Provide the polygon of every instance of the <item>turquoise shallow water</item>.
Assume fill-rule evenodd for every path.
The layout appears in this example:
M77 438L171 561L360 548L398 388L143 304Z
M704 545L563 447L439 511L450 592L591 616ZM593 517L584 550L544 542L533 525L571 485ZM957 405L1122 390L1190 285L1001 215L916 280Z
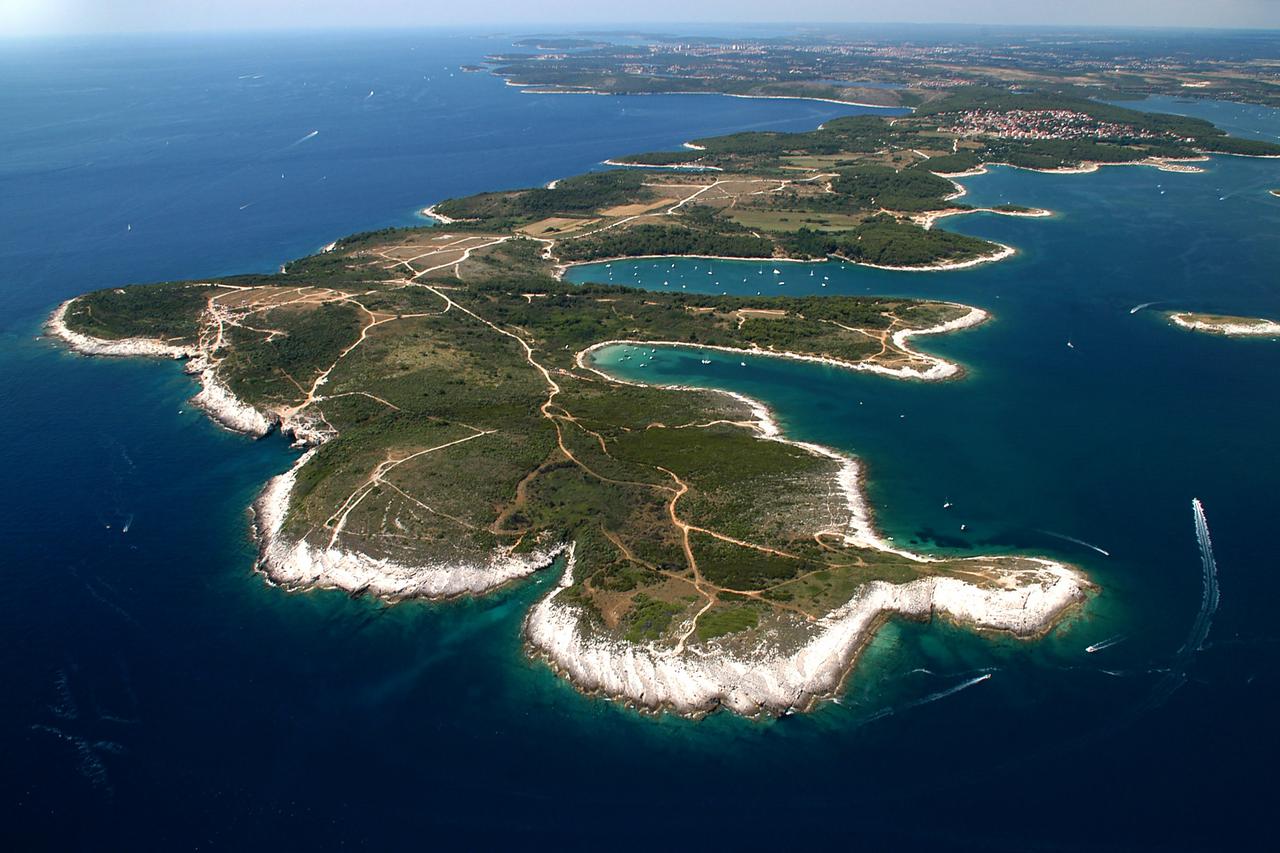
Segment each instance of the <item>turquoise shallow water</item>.
M614 838L652 833L751 847L774 841L1027 848L1034 841L1058 847L1196 847L1256 828L1276 745L1265 733L1280 703L1269 604L1279 349L1266 342L1223 341L1176 331L1131 305L1158 299L1188 307L1278 315L1276 162L1218 158L1202 176L1117 168L1075 178L999 170L965 182L976 202L1011 200L1058 211L1049 221L972 216L945 226L1002 240L1021 252L1007 263L951 274L898 274L825 264L831 290L935 296L983 305L997 317L987 326L926 344L970 368L965 381L927 386L754 358L747 365L666 353L646 372L743 391L770 402L791 434L849 449L866 460L879 521L892 536L923 548L1048 550L1093 571L1105 591L1079 620L1037 645L981 638L947 627L892 623L876 639L839 704L774 722L650 718L578 693L521 651L519 621L555 573L480 601L388 607L334 593L284 594L252 575L245 509L262 482L294 458L278 441L253 442L218 430L184 404L194 387L174 364L80 359L34 340L40 316L65 295L134 280L268 268L351 230L412 221L414 207L449 194L544 182L616 154L752 126L802 130L845 111L832 105L708 98L531 98L482 76L436 73L506 44L501 38L370 37L366 40L168 42L86 47L0 59L7 123L0 162L0 374L3 555L0 834L12 848L110 849L322 847ZM1199 565L1188 506L1193 495L1204 499L1221 566L1223 602L1189 683L1158 708L1139 712L1186 634L1199 603ZM1214 118L1280 129L1276 114L1226 106ZM659 288L650 262L610 269ZM1130 639L1095 656L1082 646L1120 631ZM1043 533L1047 530L1099 544L1110 559ZM705 270L678 263L684 284L705 288ZM811 286L788 272L788 293Z
M1133 636L1109 656L1132 664L1176 643L1199 599L1200 574L1188 507L1192 495L1205 500L1215 532L1248 516L1277 474L1269 437L1280 419L1272 388L1280 353L1273 341L1225 341L1170 328L1160 310L1188 308L1274 317L1280 305L1280 285L1273 272L1280 257L1268 231L1280 222L1280 208L1265 191L1276 179L1276 161L1217 158L1199 175L1164 173L1144 168L1114 168L1087 175L1046 175L1001 168L964 181L973 204L1012 202L1054 210L1052 219L1018 219L980 214L946 220L947 227L1014 245L1020 254L999 264L946 273L893 273L837 263L801 267L737 262L647 261L575 268L569 277L728 293L888 293L954 300L985 307L995 318L983 327L916 342L967 367L964 380L945 383L909 382L763 357L741 360L685 350L666 350L642 369L606 350L599 355L605 366L630 378L721 387L758 397L774 407L789 434L857 453L869 468L869 492L881 526L898 541L926 549L1047 550L1093 571L1105 589L1088 614L1097 627L1078 627L1082 646L1123 630ZM1082 539L1111 553L1109 559L1061 538ZM1133 315L1129 309L1146 301L1160 303Z

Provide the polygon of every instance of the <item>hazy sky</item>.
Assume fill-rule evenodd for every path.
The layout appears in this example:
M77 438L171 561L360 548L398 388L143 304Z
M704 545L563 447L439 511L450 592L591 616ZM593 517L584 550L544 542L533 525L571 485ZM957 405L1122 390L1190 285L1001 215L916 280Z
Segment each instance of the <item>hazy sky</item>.
M892 2L881 0L647 0L638 3L607 0L446 0L141 0L0 0L0 35L57 34L156 31L204 31L314 27L368 27L449 25L518 26L524 29L633 23L714 22L912 22L1257 27L1280 28L1280 0L915 0Z

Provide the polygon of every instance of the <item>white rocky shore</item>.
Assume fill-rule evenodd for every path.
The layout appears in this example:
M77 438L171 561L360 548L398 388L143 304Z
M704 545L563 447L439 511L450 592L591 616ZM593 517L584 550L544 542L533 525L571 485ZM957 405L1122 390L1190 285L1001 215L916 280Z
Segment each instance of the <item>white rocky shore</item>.
M988 579L985 586L946 576L926 577L901 585L876 580L861 588L856 597L814 624L796 623L805 636L799 647L787 652L762 646L747 655L714 642L684 649L627 643L592 630L576 605L559 601L560 592L573 584L573 551L559 585L532 609L525 623L526 638L531 647L583 690L597 691L647 709L698 715L722 706L744 715L775 714L807 709L817 699L837 692L857 656L883 617L931 618L934 614L974 628L1032 637L1049 630L1070 607L1083 600L1090 585L1082 573L1065 565L1041 558L1018 558L1018 566L1008 566L1008 558L969 558L975 572ZM760 438L787 443L839 463L836 481L845 499L847 514L842 529L819 532L841 535L847 545L889 552L921 564L937 560L898 548L876 531L860 486L860 469L856 459L827 447L785 438L765 404L736 392L720 391L750 406ZM578 354L578 365L608 377L585 361L595 346ZM975 321L970 314L951 322L967 326L985 319L985 313ZM947 330L940 328L900 332L905 335ZM669 386L674 390L703 390Z
M697 172L724 171L721 167L685 163L653 164L630 162L623 160L607 159L602 161L602 165L630 168L670 170L680 170Z
M652 710L665 709L692 716L723 706L743 715L774 714L809 708L815 700L838 691L856 656L882 617L892 615L926 619L936 614L968 626L1029 637L1044 632L1064 611L1084 596L1085 581L1076 571L1049 561L1038 561L1039 570L1007 574L1008 586L989 589L948 577L929 577L898 585L876 580L862 587L856 597L808 628L808 635L798 650L788 654L766 651L745 655L714 644L679 652L651 645L638 645L602 636L586 628L577 607L557 601L561 592L572 583L572 559L557 589L537 603L525 621L527 641L581 689L600 692Z
M219 378L207 355L193 345L175 345L163 340L144 338L101 339L73 331L66 326L66 313L74 300L68 300L57 307L46 323L47 331L65 342L75 351L86 355L127 357L132 356L163 357L188 360L185 371L199 377L202 387L191 401L205 411L218 423L232 430L257 437L266 436L278 423L278 418L258 410L236 397Z
M526 554L516 555L496 550L483 563L463 562L428 565L408 565L335 546L320 548L303 541L294 541L284 534L283 527L298 472L317 451L313 448L302 455L290 470L272 479L254 504L256 529L261 546L259 568L273 581L289 588L335 588L355 593L364 592L390 600L414 597L441 598L483 593L548 566L565 547L559 544Z
M1264 318L1224 318L1212 320L1200 319L1196 315L1186 312L1170 312L1169 319L1176 325L1185 329L1219 334L1229 336L1280 336L1280 323Z
M891 613L925 619L935 612L967 625L1028 636L1049 629L1064 610L1082 598L1089 583L1074 569L1044 560L1025 560L1021 569L1002 568L997 561L974 558L975 565L996 581L988 588L949 577L923 578L901 586L877 581L864 587L856 598L804 630L808 633L799 648L789 653L764 648L748 656L713 643L680 653L650 645L633 645L589 632L574 605L558 601L560 592L572 583L573 555L569 545L569 564L558 586L531 610L524 628L530 645L584 690L597 690L644 707L697 715L722 705L746 715L807 708L815 698L835 692L880 618ZM147 339L102 340L69 330L64 322L69 302L56 309L47 328L78 352L95 355L189 358L188 370L200 377L203 387L196 399L216 420L234 430L260 436L276 426L310 447L287 472L272 479L255 502L255 526L260 546L259 569L272 581L288 588L336 588L395 600L412 597L440 598L485 592L548 567L567 545L551 542L531 554L496 551L483 561L408 565L332 545L324 548L287 536L283 529L299 471L332 435L304 420L260 412L235 397L216 375L216 369L197 348ZM860 469L856 460L826 447L785 439L764 404L741 395L729 394L751 407L760 437L788 443L839 462L836 481L846 500L847 516L837 533L850 545L883 549L922 563L931 558L898 549L876 532L859 486ZM901 347L910 336L945 331L984 321L986 313L974 308L967 315L933 328L896 332L894 342ZM937 358L929 369L882 372L926 378L943 378L959 368ZM851 365L815 357L760 351L764 354ZM588 354L608 341L577 354L583 367Z
M294 438L297 445L310 447L287 472L272 479L254 504L260 552L258 568L272 581L291 588L314 587L337 588L352 592L365 592L388 599L415 597L439 598L482 593L550 565L564 547L558 544L519 556L497 550L482 562L408 565L337 547L319 548L302 541L291 541L282 530L298 471L333 434L306 417L296 415L284 418L275 413L264 413L236 397L217 375L216 368L199 348L143 338L107 340L72 331L65 323L71 299L57 307L45 326L49 332L66 342L74 351L89 355L189 358L185 371L199 377L202 387L192 401L224 427L256 437L264 436L276 427Z
M231 430L257 437L266 436L280 422L276 416L265 414L236 397L217 376L216 370L203 355L198 355L188 363L186 371L200 377L202 388L191 401L206 412L213 420Z
M73 331L66 326L66 314L75 299L71 299L60 304L51 315L45 325L46 331L67 343L74 351L88 355L129 357L134 356L165 357L177 359L193 357L196 353L194 346L174 345L161 340L146 338L101 339Z

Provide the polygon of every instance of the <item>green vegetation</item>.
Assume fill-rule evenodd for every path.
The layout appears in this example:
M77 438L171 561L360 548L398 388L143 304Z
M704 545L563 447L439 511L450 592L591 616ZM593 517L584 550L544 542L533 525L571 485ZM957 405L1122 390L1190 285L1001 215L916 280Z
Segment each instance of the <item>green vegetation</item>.
M642 592L632 598L632 607L625 620L626 630L624 636L628 642L637 643L659 640L666 634L672 620L683 608L676 604L653 599Z
M481 220L484 228L502 229L556 214L576 214L652 198L652 193L643 186L643 175L635 170L618 169L609 171L588 173L559 181L555 189L538 188L514 191L485 193L464 198L447 200L435 206L437 211L454 219Z
M501 63L494 72L513 81L568 91L606 92L616 94L702 93L721 93L750 96L811 98L897 106L918 100L908 93L849 85L836 85L813 80L758 80L712 79L699 76L666 76L626 73L590 67L578 69L576 59L531 59L525 55L496 57ZM599 54L586 50L580 58L588 63Z
M832 183L832 189L863 209L885 209L910 212L939 209L950 206L946 198L957 191L950 181L935 175L921 166L900 170L880 165L859 165L840 169L839 176Z
M889 266L921 266L929 264L963 261L991 253L996 247L987 241L938 229L925 230L883 214L868 219L854 231L835 234L803 229L782 240L789 254L811 257L834 255L853 261Z
M162 339L176 343L190 344L195 342L199 329L198 317L213 289L207 284L181 284L167 283L96 291L73 302L68 311L67 324L85 334L101 338L115 339L138 337Z
M757 627L760 615L756 609L746 606L736 606L710 610L699 618L696 634L699 640L704 641Z
M987 241L920 226L910 215L969 207L953 198L956 186L942 175L968 171L989 162L1039 169L1074 167L1084 162L1132 162L1154 157L1190 157L1205 149L1249 153L1280 152L1280 146L1230 138L1206 120L1141 112L1058 92L1016 94L1000 87L969 86L930 95L913 116L890 119L872 115L840 117L815 130L797 133L752 131L696 140L697 148L629 154L627 162L646 164L700 164L718 172L661 174L632 169L597 172L563 180L555 188L488 193L438 204L439 212L465 221L452 228L501 232L518 228L543 241L556 239L552 255L564 262L656 255L817 258L833 254L855 262L894 267L923 267L996 257L1001 248ZM1105 124L1106 137L1091 138L1077 129L1063 138L1017 138L1000 135L959 135L949 127L968 111L997 114L1013 111L1060 111ZM1026 212L1026 208L1008 205L1005 212Z
M1039 168L1050 168L1041 164L1071 165L1086 160L1114 162L1146 156L1178 157L1193 156L1201 150L1255 155L1280 154L1280 144L1232 137L1206 120L1169 114L1143 112L1083 98L1043 93L1015 94L1005 90L982 87L965 87L919 108L916 116L925 117L968 110L1065 110L1085 114L1096 120L1126 125L1165 137L1159 140L1135 137L1132 141L1136 147L1062 140L1006 141L988 148L991 156L983 156L987 162L1007 162ZM1008 157L1030 158L1031 162L1008 161Z
M557 55L518 53L490 57L498 74L510 80L558 90L624 93L705 92L826 98L892 106L926 105L940 96L939 79L1006 92L1013 88L1059 97L1132 101L1154 94L1279 105L1280 95L1267 68L1276 52L1274 40L1267 37L1207 39L1200 33L1150 35L1109 33L1103 40L1090 33L1059 32L1051 40L1008 30L1003 36L976 30L967 38L950 31L943 36L918 33L905 44L899 37L860 31L856 35L811 31L788 37L718 39L714 38L646 36L648 43L566 43ZM896 84L892 89L865 86L871 80Z
M313 308L282 308L263 312L262 321L279 334L264 337L258 332L236 328L226 350L225 372L235 380L231 390L240 397L258 402L286 402L299 398L299 384L306 386L348 346L358 338L361 324L358 308L347 303L327 303Z
M857 585L857 575L832 563L849 557L818 547L812 531L838 524L830 489L837 462L788 444L764 440L742 425L753 417L742 402L711 393L608 384L576 365L575 353L605 338L664 339L719 346L773 348L905 366L921 362L889 341L892 330L933 324L965 310L952 305L865 297L725 297L648 293L623 287L568 284L549 276L551 264L534 241L462 237L487 247L456 267L461 277L435 276L425 285L381 274L397 256L428 266L458 250L437 244L438 229L392 230L343 240L333 252L293 263L280 275L237 279L237 288L172 284L91 294L77 301L70 324L111 337L125 330L179 330L221 345L208 352L222 380L240 397L291 424L312 424L334 434L298 472L284 534L322 549L330 544L405 564L482 562L497 548L522 552L554 542L576 542L575 584L565 593L598 627L630 642L671 643L711 594L720 602L698 619L694 640L746 635L776 606L826 603ZM713 208L689 204L671 227L701 233L725 227L735 239L755 239L723 222ZM773 590L778 583L800 582L816 570L835 571L840 583ZM560 390L548 408L548 381L529 359L551 371ZM697 526L685 542L675 518ZM757 589L770 595L746 600Z
M614 162L639 165L667 165L694 164L703 157L702 152L687 150L670 151L646 152L611 158Z
M963 306L917 300L863 297L721 297L561 282L554 274L564 263L616 256L700 254L799 260L833 255L868 264L917 267L991 256L998 246L919 223L929 211L953 208L953 183L933 173L995 160L1040 166L1067 164L1076 158L1135 159L1190 150L1187 137L1227 145L1211 125L1099 107L1106 121L1138 121L1167 135L1122 141L959 138L933 110L1029 103L1007 92L941 95L921 115L890 122L871 116L848 117L807 133L751 133L701 141L706 150L639 155L645 162L699 162L724 171L701 173L615 169L564 179L556 187L487 193L441 203L441 214L472 221L441 228L386 229L344 238L331 251L292 262L281 274L102 291L76 300L67 317L72 328L102 337L155 336L199 345L220 379L237 395L300 433L329 438L298 472L282 535L318 549L340 548L407 565L475 566L499 552L520 554L572 541L576 556L573 583L563 594L595 630L634 643L790 641L803 626L844 604L869 580L908 581L921 573L973 572L972 564L922 563L844 543L847 506L835 489L841 461L757 434L749 405L721 394L609 383L591 369L586 349L604 340L628 341L608 357L627 359L649 340L825 357L923 371L935 362L894 342L895 332L935 326L969 313Z
M702 228L697 229L679 225L652 225L647 224L625 229L616 229L588 237L563 242L559 256L568 261L586 261L605 258L656 255L705 255L750 258L767 258L773 256L774 244L768 239L745 233L728 233Z

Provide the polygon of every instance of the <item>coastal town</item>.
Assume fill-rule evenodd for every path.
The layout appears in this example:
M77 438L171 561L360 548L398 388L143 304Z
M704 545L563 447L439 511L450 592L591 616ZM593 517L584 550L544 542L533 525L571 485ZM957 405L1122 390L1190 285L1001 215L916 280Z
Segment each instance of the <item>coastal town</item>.
M980 109L939 116L946 123L938 129L962 137L984 137L1025 140L1096 140L1123 141L1168 139L1167 135L1151 130L1117 122L1100 120L1081 112L1061 109L1007 110L1000 111Z

